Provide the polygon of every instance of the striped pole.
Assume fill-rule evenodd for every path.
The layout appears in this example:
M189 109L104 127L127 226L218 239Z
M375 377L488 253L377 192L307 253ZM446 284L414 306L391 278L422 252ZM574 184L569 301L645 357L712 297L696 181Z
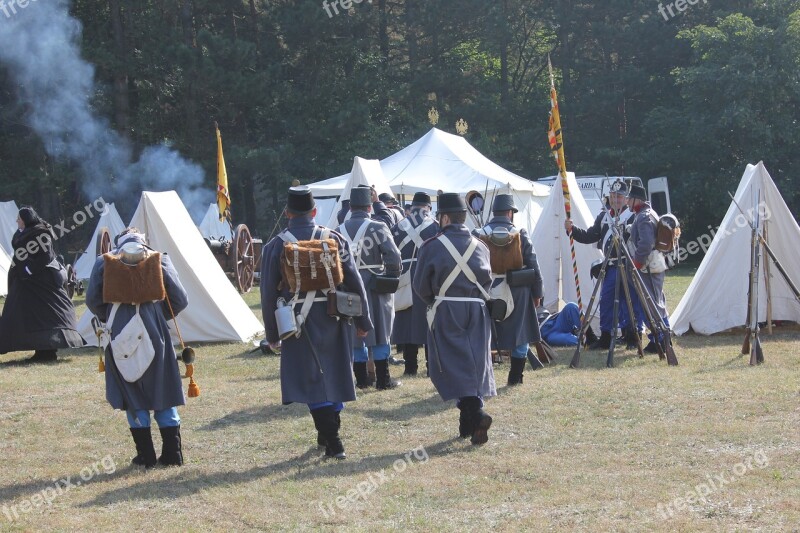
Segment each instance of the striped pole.
M552 66L548 55L548 64L551 83L551 110L549 124L548 140L559 170L564 201L564 206L567 220L571 218L571 200L568 186L566 165L564 152L563 135L560 119L560 116ZM577 302L581 315L583 315L583 309L579 277L574 242L572 231L571 229L568 233L570 243L570 247L577 298Z

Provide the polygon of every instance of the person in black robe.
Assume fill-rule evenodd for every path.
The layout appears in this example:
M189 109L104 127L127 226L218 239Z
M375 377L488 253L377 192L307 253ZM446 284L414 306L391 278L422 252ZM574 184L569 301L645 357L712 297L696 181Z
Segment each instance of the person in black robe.
M17 222L19 228L12 238L13 253L11 266L8 273L8 294L0 322L0 354L16 351L35 350L30 362L48 362L57 360L57 349L83 346L83 340L77 331L77 321L74 306L65 289L67 275L64 266L57 260L53 245L54 235L51 226L39 217L32 207L24 207L19 210Z

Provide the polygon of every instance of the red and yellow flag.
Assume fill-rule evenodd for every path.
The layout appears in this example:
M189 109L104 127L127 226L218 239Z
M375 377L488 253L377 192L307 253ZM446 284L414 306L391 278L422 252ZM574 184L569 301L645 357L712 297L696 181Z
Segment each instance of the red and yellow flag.
M567 178L567 172L564 151L563 136L558 103L558 99L554 79L552 65L548 55L548 64L551 83L550 100L551 98L551 109L549 121L548 141L560 173L565 212L567 219L571 218L571 201ZM569 233L570 247L576 290L577 302L579 309L582 315L582 302L580 284L573 236L571 230Z
M228 180L223 153L221 134L217 124L215 123L218 153L217 156L217 202L219 210L219 220L222 221L226 219L230 219L230 207L231 203L228 186Z

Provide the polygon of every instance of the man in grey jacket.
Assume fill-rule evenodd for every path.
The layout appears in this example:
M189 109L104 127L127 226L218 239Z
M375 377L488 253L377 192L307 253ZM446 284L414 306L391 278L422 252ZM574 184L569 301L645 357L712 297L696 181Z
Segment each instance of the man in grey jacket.
M367 303L374 328L365 339L356 338L353 353L353 366L356 379L356 386L363 389L367 387L367 373L368 351L372 349L376 372L376 388L382 390L394 388L401 383L391 380L388 363L391 351L390 341L395 315L393 293L379 293L377 285L380 276L399 278L401 268L401 260L399 251L386 224L370 218L372 205L370 188L352 188L350 201L351 211L350 219L338 227L338 230L348 242L354 260L367 292Z
M628 197L629 206L635 214L630 233L629 245L634 265L640 272L644 285L666 326L669 327L669 321L663 289L666 271L654 272L652 266L648 264L653 254L661 253L655 250L657 231L658 216L647 201L646 190L638 185L632 185ZM656 339L652 332L649 336L650 341L644 351L650 353L659 353L655 342L663 342L663 339ZM646 304L643 302L634 301L634 313L642 317L643 313L641 306Z
M465 225L466 205L462 197L454 193L444 193L438 196L438 219L443 231L421 246L412 288L428 307L428 344L430 351L430 378L444 401L457 400L457 406L461 411L459 433L462 438L471 437L472 444L483 444L488 441L488 431L493 419L483 409L483 398L497 395L490 353L490 317L486 306L492 282L489 251L485 245L472 235Z

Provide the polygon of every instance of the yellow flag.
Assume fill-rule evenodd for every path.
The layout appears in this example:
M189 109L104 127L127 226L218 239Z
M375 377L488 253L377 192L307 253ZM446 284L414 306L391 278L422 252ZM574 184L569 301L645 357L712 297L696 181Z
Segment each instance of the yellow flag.
M215 125L218 151L217 160L217 202L219 210L219 220L221 221L230 218L230 206L231 204L228 187L228 180L223 152L221 135L218 126Z

